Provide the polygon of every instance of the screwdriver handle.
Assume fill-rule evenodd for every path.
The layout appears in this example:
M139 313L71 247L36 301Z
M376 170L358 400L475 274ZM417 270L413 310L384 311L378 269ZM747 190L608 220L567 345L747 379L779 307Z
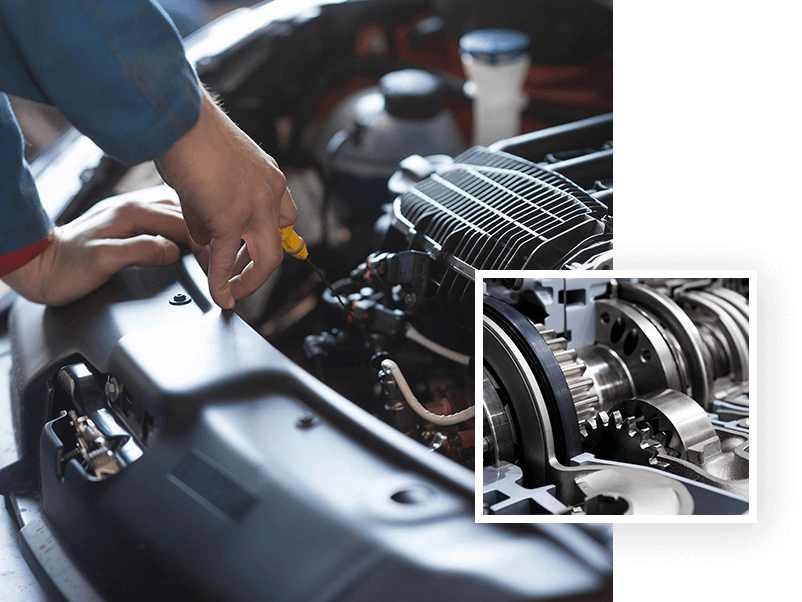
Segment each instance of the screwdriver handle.
M292 225L280 229L282 247L286 253L298 259L305 260L308 256L308 250L304 241L294 230L294 226Z

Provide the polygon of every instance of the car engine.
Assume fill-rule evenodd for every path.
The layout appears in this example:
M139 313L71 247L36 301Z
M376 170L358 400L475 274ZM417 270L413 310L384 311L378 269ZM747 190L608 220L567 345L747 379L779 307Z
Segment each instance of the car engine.
M474 456L473 400L474 286L475 270L503 267L553 269L610 265L612 229L610 210L583 188L560 173L561 164L537 165L546 148L560 153L567 143L595 147L608 144L612 133L612 116L603 116L501 142L488 149L476 147L449 161L439 157L437 166L416 155L403 163L399 176L411 181L414 176L403 172L405 163L414 163L420 180L395 198L380 248L322 296L326 303L345 318L337 328L304 339L305 358L316 366L319 376L351 399L371 400L358 403L408 435L472 469ZM611 175L606 159L597 163L595 157L582 161L586 182L608 181L602 198L609 198ZM352 383L361 381L380 394L355 395ZM423 405L413 402L412 388L422 393ZM338 379L350 384L337 387ZM528 155L530 160L510 151Z
M487 514L748 514L749 482L749 324L748 281L716 278L669 279L545 278L541 277L484 279L483 388L484 503Z

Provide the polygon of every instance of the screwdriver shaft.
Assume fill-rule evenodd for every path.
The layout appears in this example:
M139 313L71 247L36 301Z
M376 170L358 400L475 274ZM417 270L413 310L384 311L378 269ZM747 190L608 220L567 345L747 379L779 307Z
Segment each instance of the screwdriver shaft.
M306 261L329 290L332 294L335 297L346 313L350 313L346 305L343 301L341 297L335 291L332 285L328 281L323 274L307 256Z

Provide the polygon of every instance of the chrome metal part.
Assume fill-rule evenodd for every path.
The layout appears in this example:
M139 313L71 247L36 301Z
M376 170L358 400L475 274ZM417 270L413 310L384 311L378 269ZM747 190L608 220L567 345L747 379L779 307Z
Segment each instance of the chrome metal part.
M525 486L533 488L557 484L556 497L569 508L578 508L577 512L596 513L606 512L659 514L664 513L691 513L693 505L689 493L667 476L641 472L635 468L618 468L608 477L596 475L597 469L592 467L575 468L561 463L557 457L554 433L543 392L530 363L516 343L497 322L485 315L483 320L484 328L484 360L486 365L502 383L513 407L513 414L526 444L521 445L520 463L526 468L521 479ZM560 343L553 346L559 353ZM488 395L492 405L494 396Z
M729 429L717 428L715 430L720 442L720 450L709 454L702 459L700 464L679 458L666 457L661 459L667 464L665 470L670 473L692 479L736 494L746 499L749 499L749 437L743 433Z
M696 323L700 325L700 331L709 335L704 338L714 369L713 378L731 374L736 382L742 382L748 379L748 324L744 327L743 320L734 316L735 310L727 311L721 299L707 293L694 291L678 295L678 300ZM724 361L716 362L713 358L720 358Z
M109 446L109 442L106 438L98 429L92 420L84 416L79 416L73 411L69 412L70 423L75 430L78 447L84 462L95 477L102 478L119 473L123 468L123 464Z
M690 387L688 394L706 407L711 397L712 381L708 363L705 358L701 336L688 315L670 298L644 285L624 282L619 282L616 290L619 298L642 307L651 313L674 334L687 361Z
M484 449L484 454L492 454L488 462L496 466L503 462L515 462L515 437L508 410L500 399L498 391L487 371L483 371L483 391Z
M708 411L715 411L716 400L733 398L745 391L748 378L748 321L743 315L745 300L732 290L721 295L707 290L677 289L671 298L642 284L622 282L614 287L615 297L596 300L596 345L578 350L579 356L588 365L587 376L593 379L595 389L600 399L597 409L607 411L626 398L663 388L667 388L686 393L695 399ZM712 291L727 290L713 287Z
M749 434L729 429L714 427L707 413L688 397L676 391L665 390L622 403L621 410L634 414L639 425L648 424L652 431L664 438L665 451L661 451L657 457L668 472L695 479L743 496L748 498L749 458Z
M656 436L663 436L665 440L664 445L671 454L684 459L697 460L720 449L719 441L707 414L700 406L687 396L677 391L666 389L632 399L623 403L619 407L625 414L636 416L639 422L648 424Z
M141 457L146 440L152 439L151 418L145 413L134 409L126 395L123 385L113 377L108 377L101 387L102 379L98 379L82 362L65 366L58 371L56 381L61 388L69 397L76 410L74 419L70 416L78 443L76 451L80 451L87 469L98 477L115 474ZM75 454L66 453L61 461L70 460Z
M576 410L577 416L580 421L591 416L596 412L599 398L595 392L593 380L585 376L586 365L578 356L576 351L568 348L568 343L566 339L557 335L554 331L539 324L535 324L538 331L550 348L558 362L564 376Z
M627 399L635 395L635 384L625 364L618 354L610 348L599 345L595 345L577 350L578 357L582 359L586 366L586 376L594 381L594 390L599 399L597 406L598 411L610 411L621 399Z
M590 450L598 457L637 465L663 467L665 465L657 455L664 452L662 444L652 437L653 433L650 425L646 422L642 427L638 425L635 417L629 416L624 418L620 411L616 410L609 415L603 411L596 416L588 420L580 422L580 432L583 438L583 448Z
M661 386L678 390L686 390L686 371L675 346L664 331L650 314L635 306L615 299L597 301L596 306L597 319L596 330L596 343L615 353L626 368L629 381L634 385L635 393L644 392L655 386Z
M576 428L578 422L573 396L558 359L575 358L575 354L558 351L556 355L549 342L528 318L505 303L486 296L484 306L483 360L485 369L494 376L495 381L503 385L510 408L510 414L519 437L519 461L524 463L527 486L536 486L546 481L547 459L553 457L563 464L567 464L572 456L581 451L580 437ZM561 345L551 340L556 349Z

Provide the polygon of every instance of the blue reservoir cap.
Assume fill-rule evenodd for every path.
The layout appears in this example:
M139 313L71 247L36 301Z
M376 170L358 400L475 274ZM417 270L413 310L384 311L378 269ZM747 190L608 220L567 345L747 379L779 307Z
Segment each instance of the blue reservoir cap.
M476 60L491 64L500 64L519 59L530 51L530 40L527 35L518 31L507 29L482 29L470 32L462 36L459 43L461 51L469 54Z

